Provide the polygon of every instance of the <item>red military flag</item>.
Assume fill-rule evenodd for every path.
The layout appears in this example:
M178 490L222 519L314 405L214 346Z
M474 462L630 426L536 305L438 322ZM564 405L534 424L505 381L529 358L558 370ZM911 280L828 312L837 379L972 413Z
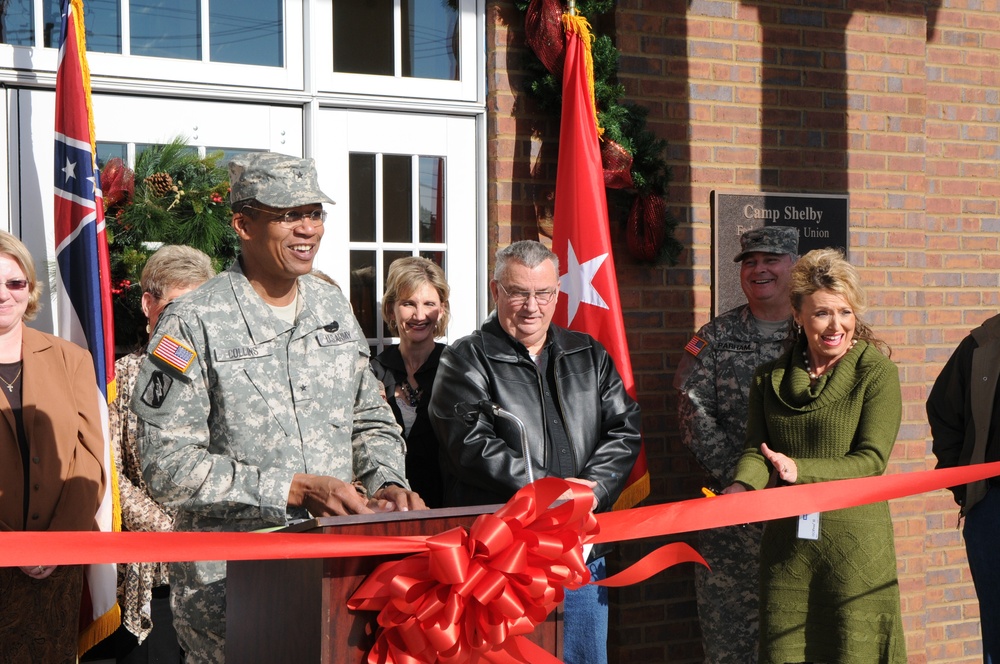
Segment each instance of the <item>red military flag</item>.
M88 349L94 360L97 383L96 397L101 403L105 437L105 492L96 518L102 531L120 530L117 483L108 436L107 405L115 396L113 318L111 306L109 255L104 222L104 212L97 165L89 73L86 58L82 0L63 0L61 32L56 88L55 113L54 189L55 199L55 237L59 290L57 309L59 335ZM117 629L121 618L116 596L117 578L115 564L88 565L86 570L78 649L81 654Z
M612 250L596 114L593 96L593 67L590 46L593 38L584 18L567 14L562 17L566 35L562 109L554 213L553 250L559 257L561 268L561 294L555 316L557 324L590 334L603 344L614 360L628 393L635 399L636 392L623 320ZM643 446L615 508L624 509L634 505L649 495L649 475Z

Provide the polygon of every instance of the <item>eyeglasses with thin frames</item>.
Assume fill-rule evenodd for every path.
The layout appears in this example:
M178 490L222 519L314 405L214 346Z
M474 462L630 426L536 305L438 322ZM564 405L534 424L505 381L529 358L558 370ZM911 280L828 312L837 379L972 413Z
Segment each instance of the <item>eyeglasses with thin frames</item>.
M247 205L242 208L273 215L267 221L280 224L284 228L290 229L300 226L308 218L314 226L319 226L324 224L328 213L322 209L313 210L309 213L304 213L298 210L290 210L281 215L276 215L266 210Z
M20 291L24 290L28 288L29 284L28 280L22 279L12 279L4 282L0 282L5 286L8 291Z
M506 288L501 283L497 282L498 287L501 289L511 304L518 307L524 306L532 296L538 304L543 306L549 304L557 294L557 290L553 289L538 291L524 291L516 290L510 291Z

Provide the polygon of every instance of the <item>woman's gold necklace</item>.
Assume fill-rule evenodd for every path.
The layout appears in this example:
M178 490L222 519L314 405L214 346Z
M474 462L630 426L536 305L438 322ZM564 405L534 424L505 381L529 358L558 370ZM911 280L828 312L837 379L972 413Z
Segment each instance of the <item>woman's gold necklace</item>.
M0 382L3 382L7 387L8 392L13 393L14 385L20 376L23 368L23 365L19 367L19 368L17 373L13 379L9 382L0 375Z

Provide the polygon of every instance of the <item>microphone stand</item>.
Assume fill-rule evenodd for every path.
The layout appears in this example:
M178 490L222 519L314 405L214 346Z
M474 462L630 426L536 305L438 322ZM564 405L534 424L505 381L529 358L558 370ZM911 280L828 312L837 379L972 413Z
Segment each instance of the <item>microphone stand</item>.
M456 404L454 408L455 414L463 418L468 424L472 424L480 414L505 419L513 423L516 427L519 433L521 448L526 468L527 483L531 485L535 480L531 454L527 438L526 430L522 421L512 413L502 408L497 404L487 400L482 400L475 404L465 403Z

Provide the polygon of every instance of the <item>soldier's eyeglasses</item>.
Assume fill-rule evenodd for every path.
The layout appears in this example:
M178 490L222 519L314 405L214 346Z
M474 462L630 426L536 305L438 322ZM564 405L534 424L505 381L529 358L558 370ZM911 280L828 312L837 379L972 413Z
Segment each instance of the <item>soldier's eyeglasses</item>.
M508 290L501 283L497 282L498 286L503 292L511 304L518 307L524 306L532 296L538 304L543 306L549 304L557 294L556 289L537 291Z
M328 213L322 209L318 209L307 213L297 210L291 210L279 215L275 215L269 211L246 205L242 208L274 215L266 221L279 224L284 228L291 229L302 225L307 218L311 221L314 226L321 226L325 221Z

